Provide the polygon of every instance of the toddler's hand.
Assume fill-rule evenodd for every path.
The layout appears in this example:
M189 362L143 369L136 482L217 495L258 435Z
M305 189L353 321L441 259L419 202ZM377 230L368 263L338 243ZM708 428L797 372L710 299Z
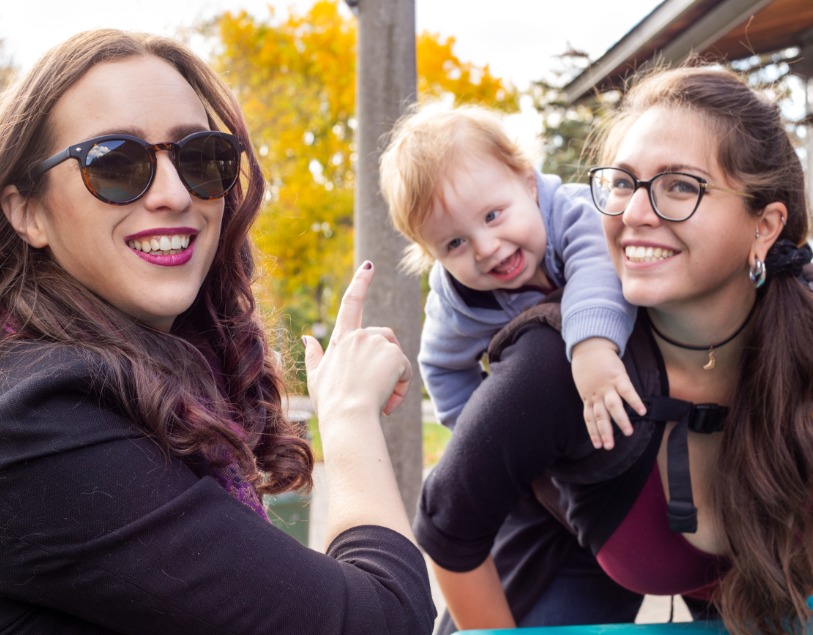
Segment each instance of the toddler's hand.
M631 435L633 430L622 401L627 402L635 412L641 415L645 414L646 409L630 380L623 363L617 353L615 345L609 340L597 337L582 341L574 347L572 357L572 372L577 389L584 403L584 418L591 441L596 448L612 449L614 445L612 419L625 436Z

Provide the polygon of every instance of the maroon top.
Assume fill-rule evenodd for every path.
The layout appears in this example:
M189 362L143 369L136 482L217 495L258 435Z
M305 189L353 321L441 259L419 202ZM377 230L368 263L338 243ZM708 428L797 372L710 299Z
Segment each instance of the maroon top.
M700 550L689 543L682 534L673 532L669 529L666 512L667 505L659 470L656 464L639 496L627 516L598 552L597 558L601 566L616 582L633 591L658 595L686 595L701 599L709 599L728 563L727 559Z

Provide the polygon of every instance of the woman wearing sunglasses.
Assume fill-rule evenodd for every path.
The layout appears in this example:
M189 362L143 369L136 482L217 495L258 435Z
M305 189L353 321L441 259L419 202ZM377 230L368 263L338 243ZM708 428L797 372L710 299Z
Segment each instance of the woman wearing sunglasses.
M0 110L0 325L0 631L42 633L430 633L435 616L424 561L413 540L381 434L379 417L399 404L412 371L389 329L360 329L364 296L374 271L368 262L358 270L346 294L328 350L306 337L309 387L319 413L329 487L328 547L326 555L306 548L269 523L259 496L311 485L312 453L283 411L281 373L265 342L250 287L254 264L247 233L263 201L263 178L241 115L227 88L200 59L170 39L105 30L80 34L46 54L26 77L4 94Z
M589 171L592 192L626 299L641 308L624 362L641 383L647 416L636 418L632 437L618 436L613 451L593 451L581 420L582 406L567 369L560 335L538 318L513 331L490 373L464 411L441 461L426 481L415 526L418 539L433 560L452 615L462 628L633 620L638 605L628 597L624 619L602 580L609 578L632 594L682 595L698 619L720 614L732 634L810 632L813 585L813 297L810 286L809 216L802 167L787 135L778 108L727 71L703 67L656 71L636 83L592 140L597 166ZM533 503L539 518L560 518L559 551L554 533L539 521L540 531L516 522L517 510ZM593 557L567 541L574 534Z

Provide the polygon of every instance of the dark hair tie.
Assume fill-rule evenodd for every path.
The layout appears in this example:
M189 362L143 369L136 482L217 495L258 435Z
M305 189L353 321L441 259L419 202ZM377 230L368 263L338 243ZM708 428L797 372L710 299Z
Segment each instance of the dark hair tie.
M810 246L806 243L801 246L798 246L790 240L782 238L776 241L767 253L765 263L765 267L769 275L773 276L787 273L794 277L800 277L804 266L810 263L813 258L813 251Z

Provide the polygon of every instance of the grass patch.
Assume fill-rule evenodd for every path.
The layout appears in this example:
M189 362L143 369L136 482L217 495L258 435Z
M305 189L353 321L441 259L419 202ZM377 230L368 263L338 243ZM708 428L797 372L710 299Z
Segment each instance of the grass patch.
M424 422L422 435L423 441L423 462L424 468L433 466L439 461L452 433L448 428L438 423L428 423Z
M319 431L316 417L311 417L308 422L308 426L311 448L313 452L315 461L319 462L323 462L323 455L321 439Z
M436 423L428 422L424 422L422 434L423 444L423 468L430 467L436 464L439 460L448 442L452 432L444 426ZM315 460L319 462L323 461L322 445L317 423L315 417L311 417L308 423L311 445L314 455Z

